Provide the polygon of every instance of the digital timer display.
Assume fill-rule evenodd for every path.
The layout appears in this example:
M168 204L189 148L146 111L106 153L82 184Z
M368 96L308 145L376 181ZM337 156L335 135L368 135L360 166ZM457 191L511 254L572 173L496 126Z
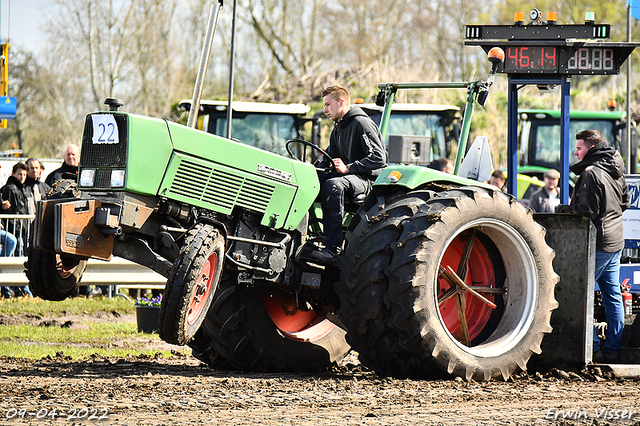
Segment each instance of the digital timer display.
M504 66L504 72L513 73L540 73L549 72L553 73L557 72L557 47L527 46L506 47L506 54Z
M563 69L565 65L569 74L578 74L582 73L591 74L602 74L617 73L616 61L613 49L591 48L584 48L572 49L567 52L568 59L563 62Z
M619 73L619 61L615 49L597 46L581 47L565 47L534 45L508 45L503 47L506 54L503 69L499 72L514 74L536 74L597 75L615 74Z

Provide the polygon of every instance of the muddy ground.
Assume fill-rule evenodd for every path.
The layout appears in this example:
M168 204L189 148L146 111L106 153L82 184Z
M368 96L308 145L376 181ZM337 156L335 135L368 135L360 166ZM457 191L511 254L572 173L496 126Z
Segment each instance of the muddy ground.
M432 381L400 380L378 376L358 363L354 356L349 356L344 365L322 374L313 375L244 373L211 369L189 356L176 351L172 358L152 357L108 358L96 357L79 361L60 356L33 361L0 357L0 424L86 424L93 423L127 425L236 425L249 424L272 425L449 425L601 425L640 424L640 390L638 381L618 378L603 370L565 371L556 370L519 375L507 382L469 383L458 380L436 380ZM77 327L90 318L76 318L71 325ZM94 320L133 320L128 317L107 319L103 316Z

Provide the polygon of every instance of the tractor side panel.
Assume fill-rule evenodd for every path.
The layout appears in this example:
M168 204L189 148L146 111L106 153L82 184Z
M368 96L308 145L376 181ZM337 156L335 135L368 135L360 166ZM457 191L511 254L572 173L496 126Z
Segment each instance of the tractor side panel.
M319 183L315 169L310 163L305 163L204 132L194 130L175 123L169 123L171 137L176 154L172 160L172 168L168 169L159 194L170 196L185 196L179 192L169 193L175 173L179 170L176 156L184 155L199 160L204 167L216 172L211 176L213 185L217 179L223 178L222 182L240 179L229 187L223 186L219 195L215 187L207 187L208 196L214 196L215 202L210 203L204 195L197 201L198 196L191 194L187 199L175 198L187 202L198 201L197 205L220 212L227 212L234 207L228 204L231 199L246 190L256 192L247 194L248 199L239 196L237 205L264 213L262 225L278 228L294 229L303 218L319 192ZM240 193L235 192L237 184L241 185ZM202 177L207 176L207 170L203 170ZM181 169L180 173L189 172Z
M136 142L129 144L129 156L126 185L131 192L156 196L158 192L160 185L173 150L173 143L165 120L138 116L130 116L130 140Z
M262 224L278 228L283 226L289 209L296 194L297 187L278 182L220 164L205 160L181 153L174 153L167 170L166 176L161 185L160 195L175 200L199 207L225 214L231 214L235 207L245 208L263 214Z

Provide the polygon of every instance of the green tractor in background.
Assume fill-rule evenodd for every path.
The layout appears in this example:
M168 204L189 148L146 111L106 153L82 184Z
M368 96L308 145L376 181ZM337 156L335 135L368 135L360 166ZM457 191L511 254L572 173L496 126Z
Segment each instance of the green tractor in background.
M560 169L560 111L545 109L519 109L519 132L518 139L519 151L518 155L519 173L542 179L544 172L550 168ZM570 127L569 134L573 136L581 130L590 129L596 129L604 135L609 144L627 158L626 147L626 120L624 112L619 110L601 111L586 111L570 110ZM638 134L636 126L632 121L631 126L631 173L637 173L638 154ZM569 161L570 165L575 164L576 160L575 156L571 155Z
M317 196L320 188L315 166L307 161L309 150L326 156L319 147L295 138L286 143L287 156L255 147L255 141L236 141L164 120L120 112L120 101L108 99L109 110L86 116L77 188L69 181L54 198L39 202L26 266L32 292L45 300L63 300L80 282L88 258L107 260L117 255L150 268L167 277L160 315L159 334L168 343L191 346L194 356L214 367L222 365L243 370L275 372L319 370L340 361L351 348L357 350L363 363L383 375L420 378L447 375L479 380L505 379L526 366L531 355L539 352L543 334L551 332L550 317L557 304L553 294L558 278L552 267L553 251L544 241L545 230L533 220L532 212L503 191L469 178L475 168L462 160L474 104L485 102L497 66L505 53L491 51L493 67L489 81L450 83L447 87L467 89L467 103L456 170L471 170L464 178L413 165L390 166L380 175L367 199L351 203L345 230L344 252L337 265L316 264L306 254L321 241L315 231L319 223ZM403 83L380 85L386 103L380 128L386 135L393 98Z
M307 117L311 107L304 104L280 104L256 102L233 101L232 106L232 129L231 138L241 141L245 144L279 154L286 154L285 143L291 139L303 139L311 127L312 139L319 139L319 128L320 118L318 114L311 118ZM204 100L199 104L198 118L195 128L220 136L226 136L228 113L228 101ZM178 105L178 111L190 111L192 100L183 100ZM311 122L311 126L306 125Z

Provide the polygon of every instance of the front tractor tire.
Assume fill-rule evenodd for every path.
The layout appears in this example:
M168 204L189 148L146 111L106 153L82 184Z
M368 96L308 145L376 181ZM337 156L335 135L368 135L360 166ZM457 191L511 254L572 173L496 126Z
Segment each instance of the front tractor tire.
M348 233L345 251L340 261L343 277L336 289L341 300L341 307L338 314L348 331L347 339L360 356L362 362L379 373L399 377L425 378L450 375L469 380L507 379L516 371L525 369L531 354L539 352L543 334L551 332L550 314L558 305L554 298L554 289L558 279L552 267L554 252L544 241L545 230L533 220L531 212L505 193L481 187L464 187L441 192L422 190L374 198L360 209Z
M29 287L33 295L45 300L56 301L61 301L71 296L78 285L87 266L87 261L63 256L53 253L38 250L33 247L28 247L28 259L25 263L26 274L29 281Z
M174 263L165 288L161 304L159 319L159 336L167 342L178 345L186 345L194 336L204 320L219 282L222 271L222 266L224 257L225 241L219 230L210 224L197 224L187 235L179 254Z

